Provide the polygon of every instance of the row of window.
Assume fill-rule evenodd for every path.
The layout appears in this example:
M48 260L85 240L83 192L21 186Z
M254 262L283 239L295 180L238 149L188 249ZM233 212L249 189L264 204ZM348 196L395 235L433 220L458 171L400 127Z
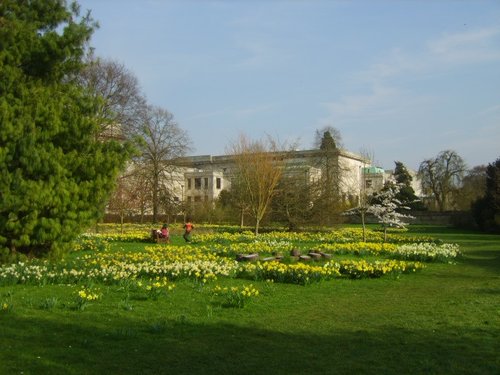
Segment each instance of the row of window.
M194 178L187 178L187 190L191 190L192 188L192 183L194 180L194 189L199 190L203 189L208 191L209 187L209 178L207 177L202 178L200 177L196 177ZM217 177L219 178L216 178L216 189L221 189L221 178Z

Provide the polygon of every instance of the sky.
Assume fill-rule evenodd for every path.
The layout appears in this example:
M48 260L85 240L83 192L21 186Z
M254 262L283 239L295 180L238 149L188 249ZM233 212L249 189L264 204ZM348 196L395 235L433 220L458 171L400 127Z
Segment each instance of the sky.
M371 0L367 1L273 0L224 0L217 1L183 0L79 0L82 11L89 10L99 25L90 43L97 56L120 62L136 76L149 104L161 107L172 113L178 125L187 132L192 142L191 155L224 155L241 133L254 140L271 137L283 144L296 145L298 149L312 149L316 131L328 126L338 129L341 135L343 148L351 152L371 156L377 166L391 170L397 160L415 171L423 160L436 157L442 150L455 150L470 168L491 163L500 157L500 1L464 0Z

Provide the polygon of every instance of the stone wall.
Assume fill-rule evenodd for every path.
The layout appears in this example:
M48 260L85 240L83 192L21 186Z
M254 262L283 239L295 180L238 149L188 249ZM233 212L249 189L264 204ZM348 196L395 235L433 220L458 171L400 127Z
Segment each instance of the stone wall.
M468 228L472 228L477 227L470 212L458 211L439 212L429 211L423 211L421 212L411 212L411 215L416 217L408 222L411 224L422 225L445 225ZM347 216L347 223L360 223L360 218L355 216ZM377 219L370 215L365 218L365 222L370 224L377 223Z

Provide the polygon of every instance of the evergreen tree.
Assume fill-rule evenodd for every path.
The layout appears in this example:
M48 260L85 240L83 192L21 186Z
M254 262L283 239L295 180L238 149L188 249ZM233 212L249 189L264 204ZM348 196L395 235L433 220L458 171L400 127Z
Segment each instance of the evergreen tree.
M342 136L340 130L332 126L328 125L316 130L314 135L313 146L314 149L337 148L343 148Z
M410 210L422 211L427 209L422 202L416 195L414 190L412 186L412 182L413 178L406 167L402 162L396 161L395 164L394 177L396 182L400 187L399 191L396 197L404 206L409 207Z
M456 194L453 199L454 203L460 211L467 211L471 209L473 203L484 196L487 176L487 165L480 165L472 168L467 171L462 181L462 184L456 192Z
M82 57L95 26L90 16L80 17L78 7L74 2L69 8L63 0L1 0L0 8L0 176L0 252L5 253L21 253L39 255L64 249L66 244L101 215L117 174L131 151L128 146L99 137L99 125L95 119L95 101L76 82L76 77L82 67Z
M484 196L475 202L472 207L472 211L476 221L482 230L500 232L500 158L495 161L495 162L488 165L486 171L486 183Z
M313 215L315 220L323 225L331 225L339 220L339 215L345 207L345 201L342 196L341 190L342 174L344 171L339 161L340 152L336 145L335 140L331 133L328 129L323 134L321 139L317 162L316 166L321 169L321 178L311 185L311 196L315 197L312 210Z
M336 149L336 144L334 139L330 131L325 131L321 140L320 149L324 151L332 151Z

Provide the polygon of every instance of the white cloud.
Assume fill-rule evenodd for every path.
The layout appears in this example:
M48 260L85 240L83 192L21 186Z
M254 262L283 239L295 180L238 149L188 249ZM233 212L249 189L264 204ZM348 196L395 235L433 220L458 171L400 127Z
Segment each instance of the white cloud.
M378 83L393 77L399 77L404 75L421 74L437 71L458 65L500 61L500 27L491 27L450 34L445 34L423 44L421 50L411 51L395 48L382 60L374 63L356 76L360 81Z
M390 87L374 86L369 94L345 96L338 101L327 103L323 103L323 106L327 108L332 117L336 120L342 119L346 120L354 116L356 117L375 116L388 113L388 111L394 111L394 101L400 94L398 90Z
M418 107L436 100L431 93L423 94L414 92L405 84L405 80L411 80L415 81L432 73L440 72L453 66L485 62L500 61L500 27L492 27L445 35L441 36L422 45L421 49L412 52L395 47L383 60L375 62L353 77L357 86L366 92L362 94L344 95L335 101L321 104L328 110L327 118L321 120L322 123L327 122L333 123L384 116L405 112L418 111ZM488 112L497 112L498 106L489 108Z
M427 45L428 49L432 55L440 61L453 64L463 64L484 62L500 60L500 48L499 44L500 38L500 27L491 27L451 34L446 34L436 40L430 41Z
M486 108L479 112L479 115L482 116L489 116L493 115L500 116L500 104L496 105L494 105Z

